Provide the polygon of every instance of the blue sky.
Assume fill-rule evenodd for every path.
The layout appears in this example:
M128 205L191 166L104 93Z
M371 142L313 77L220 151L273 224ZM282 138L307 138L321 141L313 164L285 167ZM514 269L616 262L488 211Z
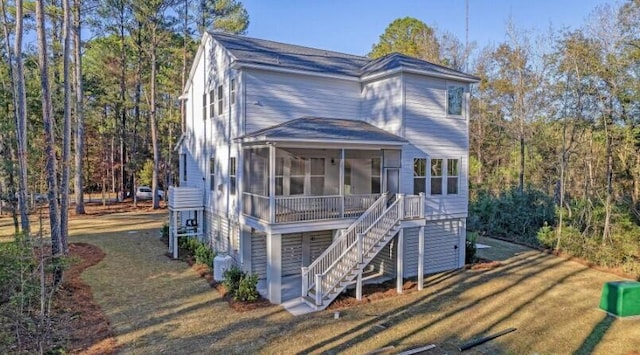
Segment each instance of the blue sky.
M251 22L248 31L248 36L354 54L366 55L387 26L396 18L408 16L415 17L427 24L454 33L464 44L465 32L465 0L269 0L241 0L249 13ZM602 0L469 0L469 42L476 41L480 48L489 44L499 44L505 40L505 25L510 16L519 29L543 31L551 25L557 29L566 27L575 28L580 27L596 6L607 3L614 5L618 2Z

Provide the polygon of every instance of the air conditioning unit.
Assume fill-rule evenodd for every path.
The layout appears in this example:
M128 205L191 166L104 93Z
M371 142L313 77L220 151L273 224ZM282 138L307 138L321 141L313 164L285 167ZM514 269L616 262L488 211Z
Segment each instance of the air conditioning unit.
M227 255L219 255L214 258L213 263L213 272L214 280L219 282L224 280L224 272L232 267L233 261L231 257Z

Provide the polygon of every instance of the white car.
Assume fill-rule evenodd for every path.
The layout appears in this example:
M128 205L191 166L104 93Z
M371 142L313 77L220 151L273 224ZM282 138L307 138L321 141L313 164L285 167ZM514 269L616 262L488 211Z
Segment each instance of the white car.
M136 191L136 198L139 200L148 200L152 199L152 190L150 187L146 186L139 186ZM158 197L163 200L164 195L164 191L160 190L158 190Z

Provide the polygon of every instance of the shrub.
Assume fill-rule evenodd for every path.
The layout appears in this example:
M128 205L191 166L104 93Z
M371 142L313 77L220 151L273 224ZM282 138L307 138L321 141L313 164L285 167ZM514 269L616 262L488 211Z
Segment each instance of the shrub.
M531 189L526 189L522 192L514 188L496 195L485 192L480 192L477 198L470 202L468 228L492 236L506 239L534 246L541 246L537 237L538 230L545 225L555 225L555 206L552 198L537 190Z
M213 260L215 253L205 244L204 243L200 243L200 244L196 249L194 254L196 263L204 264L205 265L212 266Z
M223 283L226 288L230 293L235 294L239 287L240 282L246 275L246 273L237 267L233 266L223 272L224 279Z
M477 251L476 242L478 234L475 232L471 232L466 234L465 253L465 263L467 264L471 264L477 261L476 253Z
M257 301L259 295L257 290L258 274L249 274L241 278L239 283L238 288L234 295L234 300L239 301L249 302L253 302Z
M169 225L168 223L164 223L161 229L161 237L164 238L168 239L169 237Z

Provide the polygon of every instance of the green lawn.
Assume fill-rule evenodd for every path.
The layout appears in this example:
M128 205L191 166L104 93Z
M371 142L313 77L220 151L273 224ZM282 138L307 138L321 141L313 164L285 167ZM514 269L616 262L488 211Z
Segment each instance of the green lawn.
M278 306L242 313L231 310L221 296L184 263L165 258L166 247L159 239L159 229L166 215L137 213L101 216L88 226L77 226L84 232L76 232L71 240L92 243L103 249L107 255L101 263L85 271L83 278L92 288L96 299L111 321L123 353L268 353L339 353L360 354L390 346L394 347L391 353L433 343L439 346L429 354L457 353L457 346L476 337L515 327L517 331L476 347L464 353L615 354L625 354L640 349L640 319L622 320L610 318L597 309L602 283L620 279L614 275L590 269L580 264L504 242L481 238L479 242L493 247L479 250L482 256L500 260L503 265L491 270L462 270L429 276L423 290L341 310L340 319L334 319L333 310L297 317L292 316Z

